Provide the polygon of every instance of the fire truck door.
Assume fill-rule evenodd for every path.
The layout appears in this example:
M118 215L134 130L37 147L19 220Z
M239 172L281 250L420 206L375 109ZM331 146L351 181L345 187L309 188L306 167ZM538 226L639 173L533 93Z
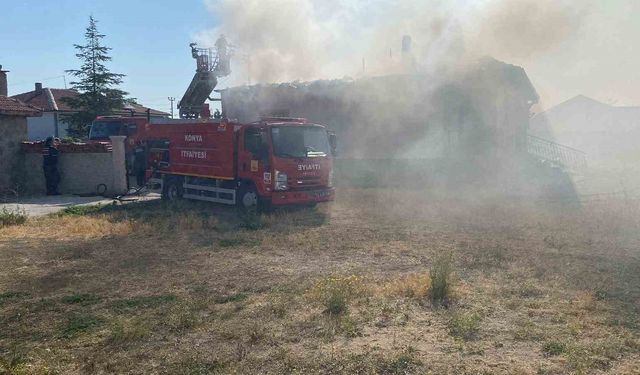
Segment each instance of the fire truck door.
M244 133L242 136L241 149L239 153L238 168L238 174L240 178L245 178L253 180L259 192L264 190L270 182L270 173L268 178L264 177L269 173L269 166L268 149L263 134L259 128L249 127L244 129Z

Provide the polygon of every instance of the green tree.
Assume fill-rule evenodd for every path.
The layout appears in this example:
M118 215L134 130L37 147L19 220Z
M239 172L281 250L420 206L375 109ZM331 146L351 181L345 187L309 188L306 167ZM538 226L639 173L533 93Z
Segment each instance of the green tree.
M67 97L62 100L77 112L64 117L69 126L68 130L70 136L86 138L90 124L98 115L107 115L112 114L114 110L122 108L127 101L124 96L128 94L117 88L125 75L113 73L104 64L112 59L107 53L112 49L101 44L105 35L98 32L96 20L90 15L89 25L86 29L84 45L73 44L77 51L76 57L82 62L80 69L65 71L78 79L70 83L79 94L74 97Z

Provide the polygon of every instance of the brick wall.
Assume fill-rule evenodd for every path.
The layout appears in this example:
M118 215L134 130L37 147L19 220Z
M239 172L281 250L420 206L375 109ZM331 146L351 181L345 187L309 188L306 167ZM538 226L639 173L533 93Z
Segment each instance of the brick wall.
M18 168L20 161L20 143L27 138L27 121L25 117L19 116L10 116L0 115L0 196L8 190L15 188L13 176L16 168Z

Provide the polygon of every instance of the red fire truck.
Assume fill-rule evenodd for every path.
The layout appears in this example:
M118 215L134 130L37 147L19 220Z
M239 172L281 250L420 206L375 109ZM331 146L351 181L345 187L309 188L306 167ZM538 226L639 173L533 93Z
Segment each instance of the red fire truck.
M160 119L108 117L98 117L92 126L90 139L100 140L102 135L126 134L128 169L131 176L143 173L144 183L161 191L163 198L170 200L185 198L237 205L247 209L252 208L298 204L307 206L334 199L332 156L335 152L335 136L322 125L313 124L298 118L264 118L254 123L242 124L224 119Z

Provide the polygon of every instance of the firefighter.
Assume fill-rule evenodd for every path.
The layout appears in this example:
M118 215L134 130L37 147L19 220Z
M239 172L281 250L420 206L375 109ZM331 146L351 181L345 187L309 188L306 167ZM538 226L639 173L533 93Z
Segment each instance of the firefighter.
M133 170L136 177L136 183L138 187L144 186L145 182L146 164L147 164L145 148L142 141L138 141L138 142L134 150Z
M189 45L191 49L193 58L196 59L197 71L199 72L208 70L208 61L207 56L204 55L199 53L198 49L197 47L196 49L197 43L190 43Z
M217 70L223 75L228 75L230 72L230 62L229 45L223 33L215 42L215 46L217 51L218 59L218 63Z
M227 56L228 43L224 34L221 34L219 38L216 40L215 45L216 48L218 53L218 56L222 58Z
M59 150L58 149L60 142L59 138L50 137L45 140L45 147L43 150L43 168L46 185L47 195L60 195L58 189L58 185L60 181L60 175L58 169Z
M189 45L191 49L192 53L192 57L195 59L199 58L198 57L198 52L196 47L197 43L190 43Z

